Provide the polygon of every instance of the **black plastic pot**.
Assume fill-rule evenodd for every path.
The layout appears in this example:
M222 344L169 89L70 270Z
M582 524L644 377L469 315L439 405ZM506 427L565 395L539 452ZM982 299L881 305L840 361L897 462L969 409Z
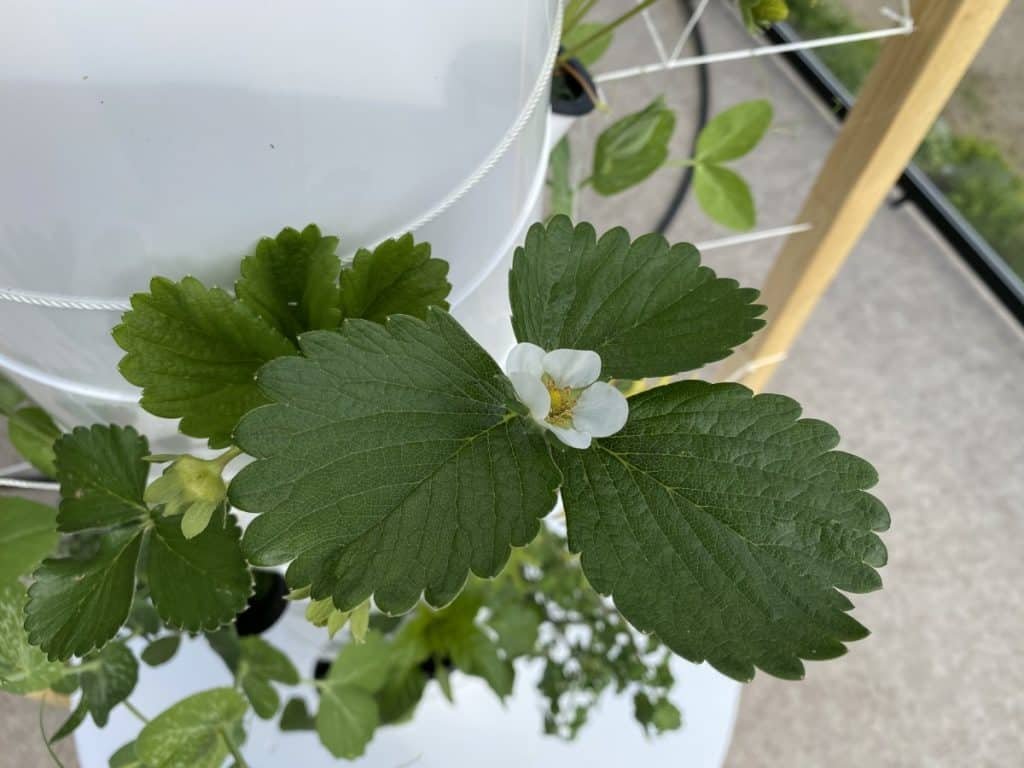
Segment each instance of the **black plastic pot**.
M254 594L249 598L247 608L236 616L236 629L239 636L256 635L262 634L278 621L287 607L286 597L288 590L284 578L275 571L257 570L254 573Z
M551 109L556 114L570 116L581 116L592 112L596 105L590 94L597 92L596 86L588 70L577 58L570 58L561 65L556 66L552 76L551 95Z

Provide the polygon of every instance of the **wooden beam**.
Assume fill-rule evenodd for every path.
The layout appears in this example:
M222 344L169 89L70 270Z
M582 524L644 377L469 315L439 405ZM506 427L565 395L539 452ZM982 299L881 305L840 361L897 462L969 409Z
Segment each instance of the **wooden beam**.
M761 389L792 344L821 297L913 155L968 68L1009 0L918 0L912 4L916 28L910 36L889 38L850 112L797 220L813 224L811 231L791 236L785 243L764 285L761 300L768 308L768 326L738 353L737 363L749 369L742 382L756 391Z

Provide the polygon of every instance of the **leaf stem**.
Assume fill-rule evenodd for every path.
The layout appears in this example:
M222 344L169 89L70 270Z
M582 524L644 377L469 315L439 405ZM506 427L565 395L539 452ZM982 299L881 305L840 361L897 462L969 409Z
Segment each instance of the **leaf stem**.
M49 755L58 768L65 768L63 764L55 752L45 731L44 719L43 719L46 702L44 697L39 699L38 722L40 734Z
M149 722L149 719L128 700L127 699L123 701L124 706L138 719L145 724Z
M211 460L214 463L222 470L234 459L243 454L243 452L239 447L232 446L217 457Z
M249 768L248 764L242 755L240 751L226 731L222 726L218 730L228 749L235 761L237 768Z
M654 4L658 0L643 0L643 1L604 26L593 34L587 37L573 48L562 53L556 60L556 66L563 64L576 55L585 48L644 10Z

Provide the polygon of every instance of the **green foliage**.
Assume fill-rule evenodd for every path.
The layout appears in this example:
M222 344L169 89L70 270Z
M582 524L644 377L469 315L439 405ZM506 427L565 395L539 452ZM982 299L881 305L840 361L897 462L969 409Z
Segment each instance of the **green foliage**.
M364 643L344 646L331 666L328 676L320 686L320 704L316 719L316 727L321 741L335 757L353 759L363 753L379 722L379 713L374 694L386 683L390 658L389 647L377 633L370 633Z
M675 129L675 115L665 104L664 99L659 96L642 110L619 119L600 134L595 147L593 167L590 182L597 193L608 196L616 194L646 179L664 163L668 156L668 144Z
M22 694L45 689L62 677L65 671L64 665L49 661L39 649L29 644L23 625L23 612L26 599L26 589L19 581L0 582L0 689L9 693Z
M279 650L261 638L254 636L239 638L240 655L235 677L258 716L265 719L273 718L280 706L280 697L271 683L275 681L287 685L299 685L299 675L291 661Z
M195 694L177 703L147 723L141 731L135 744L135 752L143 765L165 768L220 768L229 752L228 741L239 728L247 708L245 699L232 688L218 688Z
M584 67L590 68L603 56L610 46L614 38L614 32L610 29L603 35L595 37L605 24L597 22L584 22L575 25L561 36L561 45L567 51L574 51L574 57L580 61ZM587 43L583 48L579 45L583 43ZM585 42L593 37L590 43Z
M694 188L699 204L708 216L722 225L738 230L749 230L756 224L756 210L751 191L743 178L735 172L723 166L709 164L697 166L694 176Z
M39 407L27 406L14 411L9 417L8 428L8 437L15 450L33 466L48 477L54 477L56 473L53 444L61 432L48 413Z
M113 642L107 644L99 651L86 657L83 664L83 670L80 675L80 682L83 698L96 725L102 727L106 725L111 710L118 704L126 700L135 688L138 677L138 663L133 654L123 642Z
M774 23L786 20L789 14L787 0L739 0L739 8L745 23L752 28L768 26Z
M0 504L0 585L7 584L31 571L48 555L56 549L58 538L56 519L56 510L51 507L24 499L9 497L2 497Z
M572 216L574 207L574 191L571 180L571 150L568 136L564 136L550 153L549 166L549 174L547 183L550 188L550 207L552 215L561 215Z
M394 316L386 325L348 320L340 333L316 332L302 337L304 357L278 360L261 370L260 385L274 404L249 413L237 429L238 444L257 460L244 468L230 485L230 498L237 507L261 515L248 526L242 545L253 564L270 565L293 560L287 576L293 588L311 584L313 598L332 596L335 607L348 611L372 595L385 613L409 611L424 591L427 602L443 606L459 592L469 570L481 576L495 576L507 559L510 547L525 544L537 533L538 519L550 510L559 478L539 434L512 411L513 389L498 367L449 315L434 308L425 322L406 316ZM382 482L381 467L387 467L387 483Z
M513 326L518 342L528 341L547 349L565 348L594 350L601 355L603 377L632 379L673 374L693 369L727 356L733 348L747 340L764 323L757 318L765 308L754 304L758 291L739 287L734 280L717 277L711 269L701 266L698 252L689 244L670 245L658 234L645 235L632 242L624 228L611 229L598 240L591 224L574 226L566 217L555 217L546 225L536 224L529 230L524 247L517 248L509 281Z
M853 605L837 591L866 592L882 586L875 568L884 565L887 551L874 531L887 529L889 517L882 503L862 490L876 483L876 473L864 460L833 450L839 438L834 429L820 421L800 420L798 404L778 395L753 396L744 386L685 381L633 396L629 421L622 433L600 440L591 451L562 451L557 459L565 477L563 489L571 550L582 553L583 570L598 592L612 595L620 611L638 630L655 632L676 653L694 662L706 661L737 680L750 680L755 666L784 679L798 679L804 674L801 659L829 659L845 653L843 642L863 638L868 632L845 613Z
M282 731L314 730L316 726L315 718L309 712L304 700L297 698L292 698L285 705L278 725Z
M176 653L180 645L181 636L176 634L161 637L149 643L145 649L141 652L140 657L143 662L152 667L159 666L171 660Z

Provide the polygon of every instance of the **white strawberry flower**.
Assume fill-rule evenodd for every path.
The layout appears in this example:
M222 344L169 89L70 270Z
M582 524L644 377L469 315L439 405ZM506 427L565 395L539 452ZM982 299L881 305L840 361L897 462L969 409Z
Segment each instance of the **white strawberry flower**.
M565 444L578 449L588 449L592 439L612 435L625 425L628 415L628 401L618 389L605 382L598 381L602 364L600 356L595 351L560 349L547 352L535 344L525 342L516 345L509 354L506 363L507 374L521 402L529 409L531 417L543 428L551 431Z

